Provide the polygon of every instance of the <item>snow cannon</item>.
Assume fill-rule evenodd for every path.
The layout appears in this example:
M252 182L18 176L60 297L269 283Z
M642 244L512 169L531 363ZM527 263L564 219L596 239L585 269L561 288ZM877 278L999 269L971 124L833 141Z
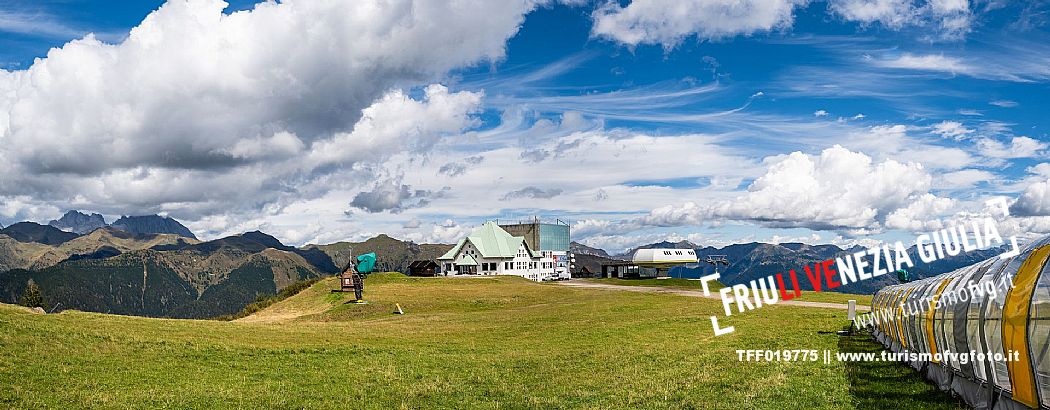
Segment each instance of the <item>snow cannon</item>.
M357 256L355 268L358 273L363 275L368 274L373 272L375 268L377 257L375 253L368 253Z

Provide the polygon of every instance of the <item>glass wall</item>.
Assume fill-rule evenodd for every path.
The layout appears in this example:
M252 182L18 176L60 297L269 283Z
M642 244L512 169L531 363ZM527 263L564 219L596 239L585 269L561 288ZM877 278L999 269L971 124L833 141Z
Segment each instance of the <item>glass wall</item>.
M549 251L569 251L570 235L569 226L558 224L540 224L539 229L539 244L540 250Z

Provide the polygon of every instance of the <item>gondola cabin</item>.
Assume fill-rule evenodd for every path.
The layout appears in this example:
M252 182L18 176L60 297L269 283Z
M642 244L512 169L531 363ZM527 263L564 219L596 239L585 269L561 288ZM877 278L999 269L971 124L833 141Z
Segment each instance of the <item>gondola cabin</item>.
M639 249L634 253L632 264L642 267L661 269L668 269L675 266L698 264L698 259L693 249L660 249Z

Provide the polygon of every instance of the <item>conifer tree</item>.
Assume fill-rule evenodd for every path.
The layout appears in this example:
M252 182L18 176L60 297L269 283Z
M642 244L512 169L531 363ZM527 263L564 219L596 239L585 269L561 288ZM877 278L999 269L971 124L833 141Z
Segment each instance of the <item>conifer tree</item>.
M23 306L32 308L37 307L45 308L45 302L41 291L38 285L31 279L30 279L24 292L21 299L21 303Z

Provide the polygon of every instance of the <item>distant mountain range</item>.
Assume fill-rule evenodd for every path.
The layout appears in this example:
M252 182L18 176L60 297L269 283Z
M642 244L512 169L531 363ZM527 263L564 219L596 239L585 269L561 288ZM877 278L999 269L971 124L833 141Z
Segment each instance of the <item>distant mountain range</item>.
M103 227L110 226L134 234L173 234L189 238L196 239L195 235L186 227L171 217L162 217L158 215L130 216L123 216L109 226L102 215L95 213L89 215L72 209L58 219L49 221L48 225L61 230L81 235L86 234Z
M601 275L601 265L614 263L623 261L623 258L610 256L605 250L594 248L574 241L570 243L570 251L573 255L573 262L574 266L573 273L574 277L584 277Z
M301 248L284 245L278 239L258 231L202 242L195 239L184 226L171 218L153 217L126 217L83 234L64 231L53 225L83 229L98 218L71 212L49 225L21 222L0 230L0 302L16 303L30 278L38 284L51 307L118 314L181 318L209 318L237 312L260 296L271 295L297 281L337 273L348 263L351 249L354 255L377 252L377 270L404 271L412 260L436 258L448 250L452 245L415 244L381 235L363 242L343 242L327 245L311 245ZM132 231L167 231L179 233L141 233Z
M413 260L432 260L451 249L452 244L418 244L380 235L362 242L342 242L298 248L282 244L278 239L259 231L202 242L177 220L158 216L123 217L108 226L101 215L72 211L46 225L25 221L0 229L0 302L16 303L30 278L39 285L52 307L133 315L187 318L208 318L237 312L260 296L271 295L297 281L336 273L346 266L352 255L376 252L378 271L405 271ZM687 241L663 242L642 246L646 248L694 249L702 262L709 255L726 255L731 266L720 268L721 282L732 285L795 269L800 272L804 266L856 252L864 248L843 249L835 245L777 244L754 243L730 245L722 248L702 247ZM921 264L914 247L908 253L919 265L911 269L918 279L949 271L1001 253L999 249L966 253L929 264ZM603 250L574 242L570 244L577 268L599 273L602 265L629 259L634 250L613 256ZM891 274L834 289L841 292L868 293L897 281L895 275ZM713 272L715 268L701 262L698 266L673 268L671 276L696 278ZM807 280L799 283L808 289Z
M687 241L673 242L664 241L634 248L615 257L629 260L638 248L694 249L701 263L695 267L676 267L669 272L672 277L697 278L714 272L714 266L703 262L711 255L725 255L730 263L728 267L723 266L719 268L721 282L728 285L742 284L777 273L785 273L793 269L800 275L804 275L803 266L855 253L866 248L858 246L844 249L832 244L814 245L799 243L786 243L776 244L758 243L736 244L720 248L700 246ZM984 260L1002 253L1003 249L997 248L968 252L926 264L919 259L917 250L914 245L906 251L916 265L908 270L918 279L937 275ZM872 279L849 284L832 290L839 292L869 294L887 285L899 283L895 275L887 274ZM806 290L813 290L806 280L800 280L800 286Z
M49 303L60 308L132 315L189 318L207 318L236 312L261 295L271 295L297 281L334 273L336 269L327 256L321 252L302 251L283 245L273 237L259 233L249 233L206 242L169 234L133 234L108 226L55 247L34 243L24 248L14 244L14 252L0 252L0 256L23 256L6 265L24 265L0 274L0 300L13 304L21 294L30 278L40 286ZM0 246L12 247L10 241L0 240Z
M575 255L588 255L601 257L605 258L609 258L611 257L605 250L591 247L574 241L570 243L570 251Z
M82 236L60 231L64 234L73 235L72 239L63 237L61 241L43 240L23 235L12 236L0 230L0 280L4 271L15 269L37 270L50 267L70 259L99 259L107 255L112 256L125 252L148 249L155 246L183 242L197 242L192 239L169 234L134 235L111 227L104 227ZM49 231L58 228L30 223L18 223L11 227L35 225L34 229L40 229Z
M380 234L363 242L340 242L324 245L308 245L302 248L306 250L315 249L320 250L327 254L339 268L345 267L349 260L351 250L354 256L373 252L377 254L376 271L386 271L407 272L408 265L415 260L433 260L447 252L454 245L448 244L418 244L408 241L403 241L392 238L384 234Z

